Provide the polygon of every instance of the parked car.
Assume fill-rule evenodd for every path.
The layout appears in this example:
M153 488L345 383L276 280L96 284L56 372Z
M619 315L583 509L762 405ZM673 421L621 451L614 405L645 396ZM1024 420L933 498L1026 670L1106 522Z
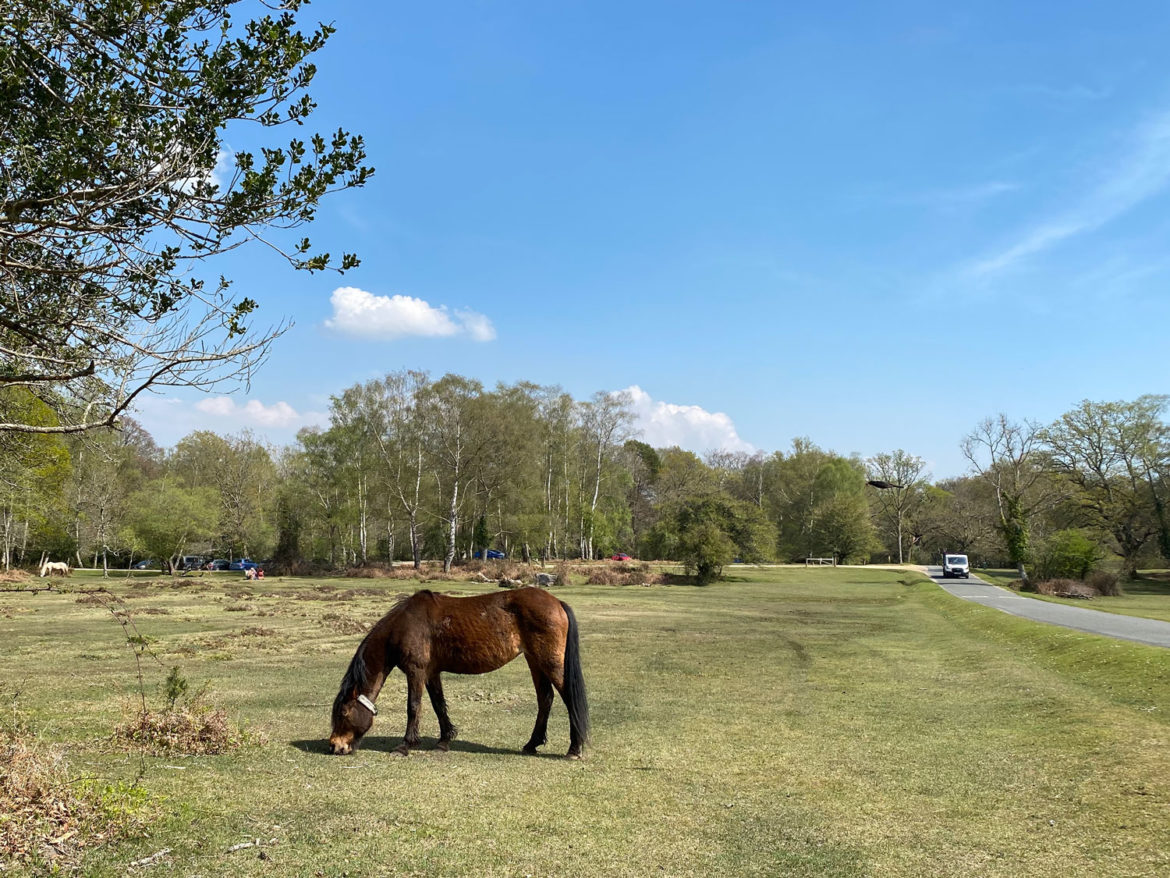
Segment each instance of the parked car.
M200 556L181 556L175 568L181 570L198 570L202 568L206 560Z
M215 559L206 563L204 569L212 571L220 571L229 570L231 562L226 559Z
M628 554L622 553L616 553L610 556L610 560L617 561L627 561L634 560Z
M486 550L486 558L490 560L497 560L506 558L506 554L501 551L493 549ZM472 554L475 559L483 559L485 555L484 551L477 551Z
M246 558L242 558L231 562L227 569L234 571L242 571L250 569L257 569L261 566L256 562Z
M147 559L135 563L131 565L130 569L139 570L156 569L160 568L158 562L152 559Z

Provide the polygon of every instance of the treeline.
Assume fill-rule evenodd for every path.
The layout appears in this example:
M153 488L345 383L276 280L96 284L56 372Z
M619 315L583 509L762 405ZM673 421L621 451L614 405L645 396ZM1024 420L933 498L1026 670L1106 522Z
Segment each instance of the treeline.
M652 447L636 438L627 399L607 392L577 401L560 389L522 382L488 389L470 378L405 371L353 386L332 399L328 427L302 430L293 446L274 450L246 431L229 437L198 430L165 452L136 424L72 437L0 435L6 465L0 491L3 566L33 566L43 555L87 566L123 567L139 558L169 563L186 554L267 559L288 570L441 559L445 567L492 550L523 560L602 558L615 553L682 562L706 579L730 562L836 557L841 562L887 561L932 562L944 551L965 552L984 565L1034 566L1041 576L1083 576L1101 564L1115 563L1131 576L1139 566L1160 564L1170 551L1166 506L1170 501L1170 443L1162 417L1168 399L1149 395L1133 402L1083 403L1052 424L1015 423L1001 416L976 426L963 442L971 473L932 484L922 459L900 449L866 459L838 454L799 438L788 451L752 455Z

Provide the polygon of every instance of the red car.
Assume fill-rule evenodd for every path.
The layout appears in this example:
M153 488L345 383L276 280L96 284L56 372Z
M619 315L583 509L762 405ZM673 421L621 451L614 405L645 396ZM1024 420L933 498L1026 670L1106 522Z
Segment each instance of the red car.
M623 553L617 553L610 556L610 560L617 561L628 561L632 560L631 556Z

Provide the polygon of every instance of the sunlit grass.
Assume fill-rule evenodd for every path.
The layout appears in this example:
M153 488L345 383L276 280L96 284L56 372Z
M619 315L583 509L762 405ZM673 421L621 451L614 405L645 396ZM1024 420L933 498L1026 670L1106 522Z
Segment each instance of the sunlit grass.
M378 875L1160 875L1170 869L1163 831L1170 813L1170 652L1038 625L958 600L907 572L855 569L736 569L734 581L706 587L572 587L559 592L579 616L595 736L585 762L562 761L569 737L562 705L554 707L547 759L519 755L536 711L531 684L522 660L486 677L445 677L452 718L462 731L451 752L392 757L405 723L403 679L395 674L379 701L381 713L365 746L351 759L323 755L329 704L360 635L352 623L371 623L409 583L368 580L203 580L117 585L161 661L150 665L152 691L175 663L194 684L210 679L213 699L267 740L224 756L144 759L111 747L110 733L135 694L133 657L109 612L65 594L0 595L1 689L22 688L20 702L40 735L69 744L73 762L85 773L133 780L143 763L157 818L149 835L89 853L88 874L121 875L131 861L170 847L151 874ZM423 718L424 749L438 726L428 707ZM492 588L452 582L450 589L467 594ZM259 838L266 846L227 852L236 843Z

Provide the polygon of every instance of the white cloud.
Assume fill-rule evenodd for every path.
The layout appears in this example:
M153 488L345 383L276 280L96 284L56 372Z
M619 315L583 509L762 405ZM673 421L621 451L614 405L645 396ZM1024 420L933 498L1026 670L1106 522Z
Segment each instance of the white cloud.
M445 306L434 307L424 300L406 295L378 296L355 287L342 287L335 289L330 297L334 315L324 322L326 327L342 334L360 338L386 340L409 336L434 337L468 336L476 341L485 342L495 339L496 332L490 319L484 315L470 310L451 311Z
M740 438L730 417L722 412L710 412L696 405L679 405L654 400L636 384L620 392L628 395L635 418L636 427L641 431L643 441L654 447L677 446L700 453L715 449L728 451L752 453L758 449Z
M207 416L219 419L231 419L237 422L234 426L241 427L288 429L313 424L321 423L328 418L325 414L314 412L299 413L283 400L270 405L266 405L257 400L249 400L241 406L229 397L211 397L195 403L195 409Z
M496 336L496 331L490 319L484 315L471 311L461 311L457 315L467 333L476 341L485 342L494 340Z
M1038 222L1018 235L1016 240L966 267L964 273L971 278L985 278L1012 268L1022 261L1079 235L1094 231L1162 192L1170 185L1170 113L1164 113L1137 127L1131 134L1129 147L1121 158L1103 173L1078 204Z
M208 177L209 182L222 191L233 175L235 168L235 162L234 155L225 148L220 147L217 152L216 162Z

